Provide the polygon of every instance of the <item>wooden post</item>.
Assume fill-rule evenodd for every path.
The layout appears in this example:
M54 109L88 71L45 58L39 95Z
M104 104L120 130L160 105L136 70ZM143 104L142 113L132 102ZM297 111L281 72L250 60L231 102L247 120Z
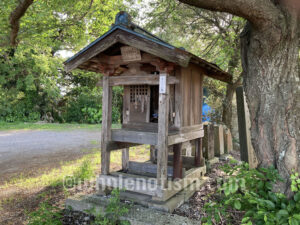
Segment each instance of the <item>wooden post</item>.
M102 120L101 141L101 174L105 175L109 174L110 160L110 153L107 148L108 146L108 141L110 140L111 132L111 107L112 93L112 89L109 85L109 76L104 76L103 79L103 85L102 106Z
M249 163L249 167L252 168L256 168L258 163L253 147L251 142L250 127L251 125L249 117L249 112L244 94L243 89L243 87L239 87L236 89L237 107L238 118L239 138L240 146L241 160Z
M126 172L128 171L129 163L129 148L124 148L126 149L122 149L122 170Z
M203 147L203 152L205 159L209 160L213 159L215 155L214 150L214 126L211 124L205 124L204 127Z
M183 178L182 167L183 162L182 161L182 151L181 153L182 147L182 143L178 143L180 144L175 144L173 147L173 151L174 155L173 160L173 179L181 179Z
M225 129L224 130L224 152L225 154L229 154L233 149L232 140L232 136L230 131L231 130L227 128Z
M214 128L214 146L215 156L219 157L224 154L224 143L223 130L223 126L221 125L215 125Z
M165 188L167 187L167 174L168 152L168 129L169 123L168 125L169 117L169 86L167 83L168 75L164 73L160 74L159 93L159 104L158 127L158 134L157 147L158 151L157 162L157 180L158 184Z
M204 157L203 159L202 146L202 138L199 138L195 140L195 166L200 167L200 166L204 166L205 162Z

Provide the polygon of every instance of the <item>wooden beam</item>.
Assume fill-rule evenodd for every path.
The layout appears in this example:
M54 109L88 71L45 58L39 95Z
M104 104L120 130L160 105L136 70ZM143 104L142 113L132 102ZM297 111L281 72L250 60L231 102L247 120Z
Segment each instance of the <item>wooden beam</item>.
M112 103L111 105L112 97L112 89L109 85L109 78L108 76L104 76L103 81L103 86L102 107L102 120L101 141L101 174L105 175L109 174L110 160L110 153L111 152L107 151L108 147L108 141L110 140L111 132L111 115Z
M122 55L109 56L105 54L101 53L100 54L90 59L89 61L96 63L103 62L101 63L106 63L110 65L128 65L128 64L136 62L141 63L152 63L150 62L161 60L160 58L147 53L142 53L142 57L140 60L128 61L124 61Z
M182 168L183 170L183 164L181 151L182 149L182 145L180 142L179 144L175 144L173 147L173 151L174 155L173 160L173 179L182 179L183 177Z
M113 141L109 141L107 145L107 151L111 151L118 150L122 149L136 146L137 146L141 144L132 143L122 142Z
M204 132L203 129L199 129L201 130L198 130L190 132L184 132L186 133L181 132L177 134L171 135L168 138L168 145L172 145L188 141L203 137L204 136Z
M133 174L137 174L147 176L151 176L155 177L157 172L157 165L150 162L137 162L129 161L128 172ZM168 166L167 169L167 176L172 177L173 173L173 168L170 166Z
M121 142L133 143L140 144L145 144L156 145L157 143L157 133L149 132L134 131L122 129L112 129L111 132L111 139L112 141Z
M150 75L146 75L138 76L140 75L128 76L111 76L109 85L112 86L134 85L159 85L159 76L157 75L152 75L148 74ZM168 80L168 84L175 84L179 83L179 80L176 78L172 76L170 76ZM101 79L97 84L97 86L101 86L103 81Z
M159 93L159 106L158 129L158 133L157 146L158 150L157 165L158 165L157 170L157 174L158 184L162 186L162 188L166 188L167 186L167 167L168 159L167 161L168 151L168 132L169 122L168 124L169 118L169 89L168 81L167 81L169 78L168 74L160 74Z

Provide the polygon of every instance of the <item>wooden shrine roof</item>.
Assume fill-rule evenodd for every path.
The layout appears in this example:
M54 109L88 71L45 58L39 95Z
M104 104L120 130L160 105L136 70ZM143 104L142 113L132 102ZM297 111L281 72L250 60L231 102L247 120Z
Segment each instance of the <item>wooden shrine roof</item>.
M216 65L205 60L181 48L178 48L164 41L140 27L130 21L126 21L126 16L124 24L124 17L121 18L121 21L118 21L118 16L123 16L125 12L120 12L117 16L115 25L107 32L74 55L65 62L65 70L68 72L76 68L97 72L101 72L100 68L109 60L116 62L118 66L122 65L122 60L110 52L117 50L112 47L116 46L119 47L123 45L126 45L134 47L144 52L146 56L150 54L156 57L179 66L186 67L191 63L198 65L205 70L205 75L224 82L231 83L232 81L232 75L222 70ZM125 13L125 15L129 15Z

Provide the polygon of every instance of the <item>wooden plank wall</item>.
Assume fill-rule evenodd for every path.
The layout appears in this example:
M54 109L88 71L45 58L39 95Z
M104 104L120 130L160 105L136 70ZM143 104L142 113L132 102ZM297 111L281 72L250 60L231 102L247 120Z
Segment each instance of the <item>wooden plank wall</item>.
M202 110L203 88L203 72L200 67L193 64L191 64L186 68L181 68L181 83L180 90L182 94L181 101L182 109L182 122L181 126L189 126L199 124L202 122Z

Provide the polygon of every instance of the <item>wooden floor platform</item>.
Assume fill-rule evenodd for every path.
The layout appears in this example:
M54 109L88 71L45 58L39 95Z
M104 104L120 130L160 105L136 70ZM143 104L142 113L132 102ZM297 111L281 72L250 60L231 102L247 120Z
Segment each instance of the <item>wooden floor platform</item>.
M115 172L108 175L100 175L97 180L97 184L100 193L103 193L104 188L117 188L125 190L131 192L145 195L150 196L153 201L162 202L166 201L184 189L188 186L194 183L200 182L206 172L206 166L194 168L187 170L183 179L179 179L174 181L172 179L168 179L167 188L162 188L158 183L156 178L152 177L133 174L121 172Z

